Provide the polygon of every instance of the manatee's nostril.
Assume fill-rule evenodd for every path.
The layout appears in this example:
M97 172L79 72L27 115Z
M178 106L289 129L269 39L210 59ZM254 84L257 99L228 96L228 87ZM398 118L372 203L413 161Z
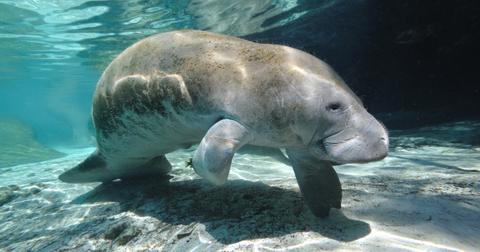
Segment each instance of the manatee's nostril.
M384 144L388 144L388 140L384 137L381 137L380 139Z
M383 148L384 146L387 151L389 147L389 141L388 137L384 136L382 136L381 138L380 136L379 143L381 143L381 144Z
M380 141L384 142L384 143L388 144L389 140L388 142L388 137L380 137Z
M385 151L388 152L389 145L389 141L388 137L380 137L380 142L382 142L384 147L385 147Z

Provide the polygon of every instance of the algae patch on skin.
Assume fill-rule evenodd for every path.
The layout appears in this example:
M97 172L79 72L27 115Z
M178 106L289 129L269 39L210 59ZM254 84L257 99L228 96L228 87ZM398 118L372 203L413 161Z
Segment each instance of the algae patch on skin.
M0 119L0 167L7 167L26 163L43 161L45 160L62 157L64 154L49 148L41 144L35 140L32 129L26 125L16 120L10 119Z

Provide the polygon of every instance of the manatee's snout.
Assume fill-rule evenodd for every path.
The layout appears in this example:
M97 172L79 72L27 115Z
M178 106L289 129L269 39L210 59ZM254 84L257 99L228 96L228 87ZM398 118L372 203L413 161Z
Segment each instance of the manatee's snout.
M364 113L360 113L352 117L350 123L344 128L337 132L337 133L327 137L323 141L323 143L326 153L333 162L340 163L363 163L380 160L386 157L388 153L389 143L388 133L385 127L371 115L365 111Z
M383 124L371 117L371 119L367 126L360 130L360 138L363 142L362 146L366 152L362 160L362 156L361 154L357 162L367 162L380 160L384 158L388 155L389 141L388 134L386 129Z

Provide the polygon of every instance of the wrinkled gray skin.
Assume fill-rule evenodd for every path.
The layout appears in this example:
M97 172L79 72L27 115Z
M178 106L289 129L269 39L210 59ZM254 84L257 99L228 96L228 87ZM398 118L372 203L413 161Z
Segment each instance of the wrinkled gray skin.
M125 50L108 66L98 83L93 102L93 118L97 132L98 150L83 162L60 176L61 181L76 183L98 181L110 181L117 178L166 174L172 169L164 154L200 143L193 159L193 167L200 176L217 185L225 184L234 153L244 146L255 146L263 148L285 148L303 195L309 207L316 216L327 216L331 207L341 208L341 185L331 164L362 163L383 159L388 153L388 133L383 125L367 112L358 98L326 63L304 52L285 46L255 43L232 37L202 31L185 30L158 34L142 40Z

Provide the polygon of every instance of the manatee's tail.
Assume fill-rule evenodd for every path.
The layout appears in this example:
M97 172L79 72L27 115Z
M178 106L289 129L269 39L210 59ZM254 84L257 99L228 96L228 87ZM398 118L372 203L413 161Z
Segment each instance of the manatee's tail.
M59 178L61 181L69 183L77 183L100 182L104 182L112 180L112 174L108 171L106 167L106 163L103 157L96 151L86 159L82 162L76 166L60 175Z

